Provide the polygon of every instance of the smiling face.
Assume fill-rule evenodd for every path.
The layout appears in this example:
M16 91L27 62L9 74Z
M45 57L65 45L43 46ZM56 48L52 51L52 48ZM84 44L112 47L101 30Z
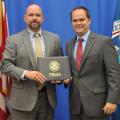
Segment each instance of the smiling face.
M82 37L85 33L89 31L90 21L90 19L87 15L86 11L83 9L76 9L75 11L74 9L71 15L71 19L74 31L76 32L78 36Z
M41 8L37 5L35 4L31 5L26 9L26 14L24 15L24 19L28 28L34 32L38 32L44 20L44 19Z

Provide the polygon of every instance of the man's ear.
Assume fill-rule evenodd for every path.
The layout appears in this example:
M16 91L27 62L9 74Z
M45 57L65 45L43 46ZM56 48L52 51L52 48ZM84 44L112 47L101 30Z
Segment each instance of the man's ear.
M43 18L42 23L45 21L44 15L42 16L42 20Z
M89 19L89 26L91 23L91 19Z
M23 18L26 23L26 16L24 14Z

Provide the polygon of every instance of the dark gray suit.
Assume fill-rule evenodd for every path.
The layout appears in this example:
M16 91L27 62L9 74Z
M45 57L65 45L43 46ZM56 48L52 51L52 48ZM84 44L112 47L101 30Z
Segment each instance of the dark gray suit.
M31 111L34 107L36 103L38 95L38 89L35 81L31 80L21 80L21 76L22 76L24 70L36 71L36 67L34 55L32 47L30 40L30 36L27 30L25 30L23 31L10 37L8 37L4 54L4 58L2 62L2 72L7 75L12 77L12 83L11 102L11 107L18 110L25 111ZM59 38L58 36L52 33L46 31L42 31L42 33L45 45L45 56L61 56L63 55L60 43ZM56 104L56 91L55 84L47 84L47 94L51 108L55 108Z
M75 38L71 41L68 42L66 46L66 51L70 61L72 76L72 80L70 84L70 112L75 115L79 114L81 109L81 104L86 114L86 115L90 117L98 117L103 115L103 108L106 102L111 103L119 103L118 98L120 95L120 73L119 66L117 60L117 54L114 47L113 46L110 38L96 34L91 32L88 39L83 55L83 57L81 67L79 71L76 68L75 61L73 55L74 46L76 41Z

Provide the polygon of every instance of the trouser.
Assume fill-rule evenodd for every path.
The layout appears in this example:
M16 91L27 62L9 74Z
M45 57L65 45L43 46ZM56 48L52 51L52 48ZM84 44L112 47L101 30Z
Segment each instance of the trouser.
M109 120L109 116L108 115L104 116L96 117L90 117L86 115L84 110L82 105L80 112L81 113L77 115L73 115L71 112L70 118L71 116L70 120Z
M38 98L35 106L33 110L31 111L23 111L12 109L13 120L53 120L54 118L54 111L51 107L48 100L47 93L46 91L39 91Z

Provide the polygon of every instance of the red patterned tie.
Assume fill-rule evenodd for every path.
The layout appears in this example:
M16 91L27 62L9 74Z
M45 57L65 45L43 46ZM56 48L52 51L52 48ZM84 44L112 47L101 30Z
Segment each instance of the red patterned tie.
M82 59L83 49L82 45L83 39L78 39L78 45L76 53L76 66L79 71L81 65Z

